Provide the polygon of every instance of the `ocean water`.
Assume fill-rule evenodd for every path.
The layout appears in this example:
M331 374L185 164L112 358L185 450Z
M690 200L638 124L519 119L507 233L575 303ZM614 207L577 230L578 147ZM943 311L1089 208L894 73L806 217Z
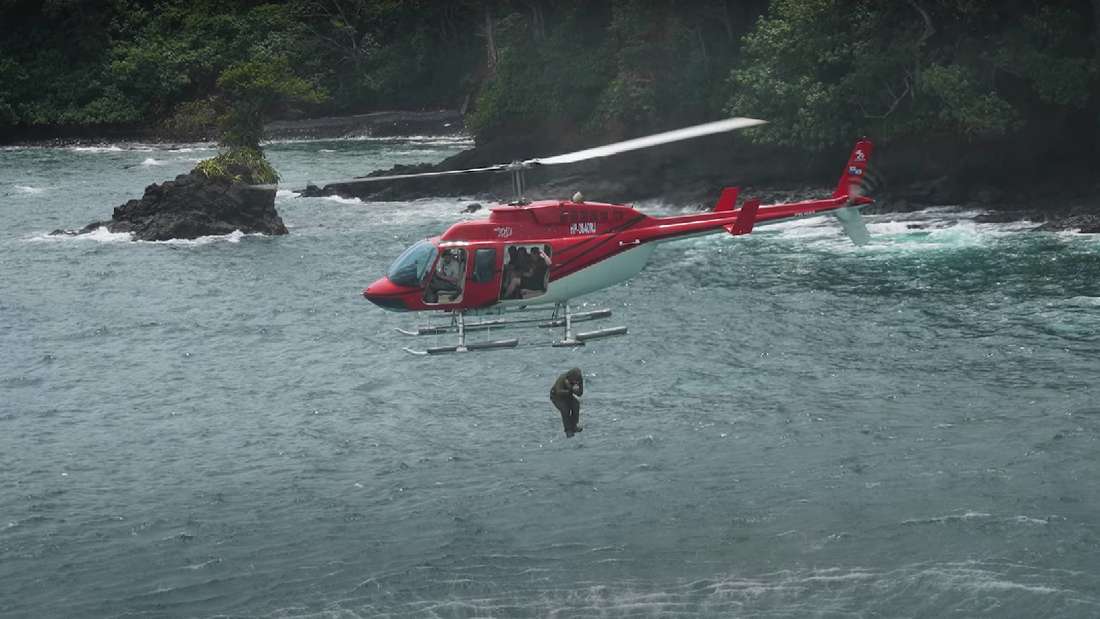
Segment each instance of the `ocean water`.
M1100 408L1100 237L1029 232L1024 224L974 224L974 213L945 207L912 214L869 216L873 244L856 249L824 218L763 228L744 238L714 236L661 245L648 268L628 283L581 299L587 307L610 307L631 333L574 350L539 346L424 359L401 352L411 341L394 332L414 317L383 312L358 296L405 246L460 219L465 199L442 198L392 204L296 197L292 189L399 163L438 160L469 145L457 139L274 142L267 152L285 178L276 203L291 232L279 238L236 234L185 242L139 243L104 232L75 239L46 233L109 217L112 208L216 152L208 144L177 147L123 144L91 148L8 148L0 150L0 504L0 617L588 617L761 616L774 617L1094 617L1100 615ZM586 373L581 434L567 440L546 395L555 375L575 365ZM524 330L523 343L547 342L548 334ZM674 212L676 205L640 204L649 213Z

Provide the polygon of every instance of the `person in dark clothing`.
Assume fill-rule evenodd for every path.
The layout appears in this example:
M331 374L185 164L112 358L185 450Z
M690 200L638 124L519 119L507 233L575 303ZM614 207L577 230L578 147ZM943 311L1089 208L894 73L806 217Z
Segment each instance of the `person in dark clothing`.
M521 275L520 289L523 289L521 293L524 298L541 295L546 292L547 284L547 277L551 263L551 259L548 252L539 247L534 247L530 249L527 269Z
M550 399L562 416L563 426L567 437L572 437L575 433L583 430L578 426L580 403L578 397L583 395L583 376L579 368L573 368L557 378L551 390Z

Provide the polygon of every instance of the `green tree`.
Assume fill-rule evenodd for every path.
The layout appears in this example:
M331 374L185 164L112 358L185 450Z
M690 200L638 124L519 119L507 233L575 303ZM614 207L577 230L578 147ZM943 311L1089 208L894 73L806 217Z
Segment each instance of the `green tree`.
M231 148L242 147L258 147L263 135L264 122L276 112L298 103L319 103L324 100L325 94L308 81L294 74L285 58L278 57L266 59L256 59L236 64L226 69L218 79L217 84L221 90L228 109L222 119L223 132L220 142Z
M882 138L986 139L1014 135L1052 109L1062 113L1083 108L1089 100L1089 76L1096 73L1096 63L1083 17L1071 8L1055 8L1014 1L994 10L971 2L923 0L889 3L866 0L774 0L767 14L744 40L743 57L731 73L728 113L759 116L774 121L767 129L751 133L758 140L816 150L846 142L854 135L867 132Z

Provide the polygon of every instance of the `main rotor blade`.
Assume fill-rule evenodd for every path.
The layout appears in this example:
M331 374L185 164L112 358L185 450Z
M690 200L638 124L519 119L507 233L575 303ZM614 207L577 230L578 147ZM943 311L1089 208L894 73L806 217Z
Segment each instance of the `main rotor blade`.
M360 176L354 177L356 181L387 181L391 180L428 177L454 175L473 173L500 171L508 169L510 164L497 164L491 166L468 169L439 171L416 173L390 175L376 176Z
M371 182L430 177L449 176L475 173L509 171L528 168L537 165L552 165L576 162L693 138L765 124L768 121L741 117L735 117L601 146L559 155L477 168L375 176L356 176L351 182ZM336 181L330 184L350 181Z
M702 136L765 124L765 120L740 117L735 117L633 139L611 144L544 158L531 159L521 162L526 165L549 165L571 163L620 153Z

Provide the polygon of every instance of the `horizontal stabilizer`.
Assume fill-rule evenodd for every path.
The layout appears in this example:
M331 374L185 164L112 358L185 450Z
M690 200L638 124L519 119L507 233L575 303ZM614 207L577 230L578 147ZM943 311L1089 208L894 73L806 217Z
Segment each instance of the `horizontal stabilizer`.
M747 234L751 232L755 223L758 210L760 206L760 199L754 199L746 202L739 211L737 218L734 223L724 227L733 235L740 235Z
M728 187L723 189L717 202L712 212L721 212L734 210L737 200L739 192L739 187Z

